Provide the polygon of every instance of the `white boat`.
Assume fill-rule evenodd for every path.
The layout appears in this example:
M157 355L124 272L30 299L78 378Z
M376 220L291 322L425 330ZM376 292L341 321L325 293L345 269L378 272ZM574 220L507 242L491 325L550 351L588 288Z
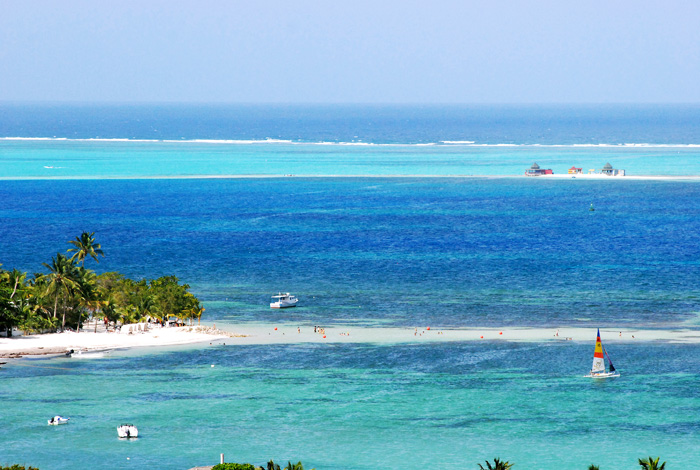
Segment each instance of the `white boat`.
M278 295L272 296L272 301L270 304L270 308L282 308L295 307L298 301L298 300L295 296L288 293L278 293Z
M82 358L86 359L97 358L101 358L105 356L105 354L109 354L109 350L79 350L71 353L70 357L75 358Z
M65 418L57 415L47 421L49 425L55 425L64 424L68 423L68 422L70 418Z
M129 424L124 424L117 427L118 437L121 438L138 438L138 430L135 425Z
M616 370L607 352L602 345L599 328L598 330L592 368L589 374L584 377L602 379L619 377L621 375ZM606 372L605 363L605 356L607 356L609 364L608 370Z

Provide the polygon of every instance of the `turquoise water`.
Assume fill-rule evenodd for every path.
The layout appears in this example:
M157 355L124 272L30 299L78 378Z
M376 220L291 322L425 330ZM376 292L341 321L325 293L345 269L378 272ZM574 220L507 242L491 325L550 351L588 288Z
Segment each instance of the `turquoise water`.
M590 367L595 327L698 328L700 316L700 184L695 181L593 181L495 177L522 174L534 161L561 174L573 165L600 169L607 161L633 175L700 176L698 111L695 107L502 109L324 108L59 108L3 107L0 137L31 140L0 140L0 261L4 268L36 272L82 230L94 231L107 256L92 267L100 272L115 270L135 278L177 274L205 302L207 321L235 329L237 324L271 322L287 327L322 325L461 328L479 326L553 328L590 325L592 342L383 344L211 345L115 352L105 359L26 358L0 368L0 403L4 424L0 437L0 463L24 463L44 469L188 468L217 462L222 451L230 462L301 461L320 470L465 466L498 456L516 463L516 468L583 469L593 463L607 469L637 468L636 458L659 454L672 470L700 458L699 346L658 343L608 344L622 378L596 383L582 377ZM290 290L302 299L294 311L270 312L269 294ZM123 422L137 423L142 437L132 443L117 440L115 427ZM296 178L186 179L161 177L291 174ZM57 413L73 418L68 426L48 427L45 421ZM42 139L129 139L133 141L35 140Z
M474 176L507 176L520 175L536 161L543 168L552 168L555 174L565 174L572 166L599 171L608 162L634 176L664 175L669 176L700 176L700 146L571 146L486 146L466 144L409 145L393 144L369 145L360 144L268 142L246 143L202 142L176 142L25 140L0 140L0 178L109 178L219 176L225 175L306 176L399 175Z
M586 468L591 462L610 469L635 468L638 456L661 455L674 469L699 457L698 346L647 344L615 345L615 356L624 376L613 381L593 382L581 376L590 366L592 344L565 344L443 343L377 346L369 344L237 346L218 345L153 352L134 351L101 360L31 359L4 370L0 398L6 411L5 426L13 432L3 434L3 461L27 462L45 469L102 468L183 468L217 462L219 453L225 453L228 461L301 460L312 467L335 469L476 467L476 462L500 456L520 466L545 470ZM137 423L141 435L136 442L119 441L114 428L123 421ZM49 428L44 421L57 412L72 418L70 425Z

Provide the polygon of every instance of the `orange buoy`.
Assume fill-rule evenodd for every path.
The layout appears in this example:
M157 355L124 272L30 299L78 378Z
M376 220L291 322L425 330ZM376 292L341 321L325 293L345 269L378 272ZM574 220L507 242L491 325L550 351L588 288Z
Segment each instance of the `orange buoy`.
M326 335L323 335L324 340L326 337Z
M500 332L499 331L499 335L502 335L504 333Z
M278 328L276 327L274 329L276 332Z
M483 339L483 335L481 335L480 338Z
M430 327L427 327L427 330L430 330Z

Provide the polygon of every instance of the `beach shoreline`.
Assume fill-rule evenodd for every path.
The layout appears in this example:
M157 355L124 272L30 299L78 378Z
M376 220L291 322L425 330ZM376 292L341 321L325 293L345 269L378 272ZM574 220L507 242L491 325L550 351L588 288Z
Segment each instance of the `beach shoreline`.
M8 338L0 338L0 358L17 358L27 356L62 355L72 350L85 352L148 347L168 346L209 342L234 337L233 333L206 326L187 326L183 327L159 328L131 334L101 331L96 333L90 331L53 333L24 336L15 336Z
M300 326L265 324L243 324L239 325L224 325L218 329L206 326L155 329L133 335L101 332L97 333L86 331L79 333L70 332L0 338L0 358L16 358L28 356L59 355L71 350L88 352L97 350L137 348L220 342L226 338L229 345L266 345L314 343L319 344L358 343L383 345L446 342L493 341L510 342L591 342L595 339L596 327L514 327L500 328L486 327L454 328L424 327L375 327L335 326L322 329L307 325ZM666 329L625 328L621 329L601 328L601 335L607 343L657 342L672 343L700 344L700 329L678 327Z

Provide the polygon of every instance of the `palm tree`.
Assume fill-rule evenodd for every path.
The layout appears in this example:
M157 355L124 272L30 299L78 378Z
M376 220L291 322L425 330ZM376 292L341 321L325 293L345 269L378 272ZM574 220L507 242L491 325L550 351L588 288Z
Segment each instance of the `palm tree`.
M65 301L75 287L76 270L73 261L60 253L57 253L56 258L52 258L52 264L43 263L51 272L47 275L48 283L45 294L54 297L54 304L53 317L56 318L59 298L63 298L64 303L62 325L62 329L65 329Z
M480 464L478 464L480 470L508 470L515 464L512 464L507 461L503 462L499 458L495 458L493 466L487 459L486 463L487 467L484 467Z
M94 232L89 233L87 232L82 232L82 234L74 240L68 241L76 247L66 250L69 252L76 252L71 258L72 261L76 258L81 262L81 266L84 266L85 257L89 256L99 263L98 255L105 256L100 244L95 243Z
M644 470L665 470L665 462L659 464L660 457L655 458L654 460L651 456L645 459L638 459L640 467Z
M300 460L298 463L294 464L291 463L291 461L288 461L288 465L283 469L286 470L304 470L303 464L302 464ZM314 470L316 469L312 469L310 470Z
M14 270L6 273L6 278L8 283L11 287L13 289L9 299L13 299L18 290L24 286L27 274L20 271L16 269L12 269Z
M600 470L599 466L591 464L588 468L588 470Z
M78 312L78 319L76 332L79 332L82 319L82 314L85 309L93 313L101 306L100 294L97 288L96 279L97 277L93 271L80 267L77 271L76 282L76 287L75 291L79 305Z
M279 465L277 464L275 464L273 460L270 460L267 464L267 470L281 470Z

